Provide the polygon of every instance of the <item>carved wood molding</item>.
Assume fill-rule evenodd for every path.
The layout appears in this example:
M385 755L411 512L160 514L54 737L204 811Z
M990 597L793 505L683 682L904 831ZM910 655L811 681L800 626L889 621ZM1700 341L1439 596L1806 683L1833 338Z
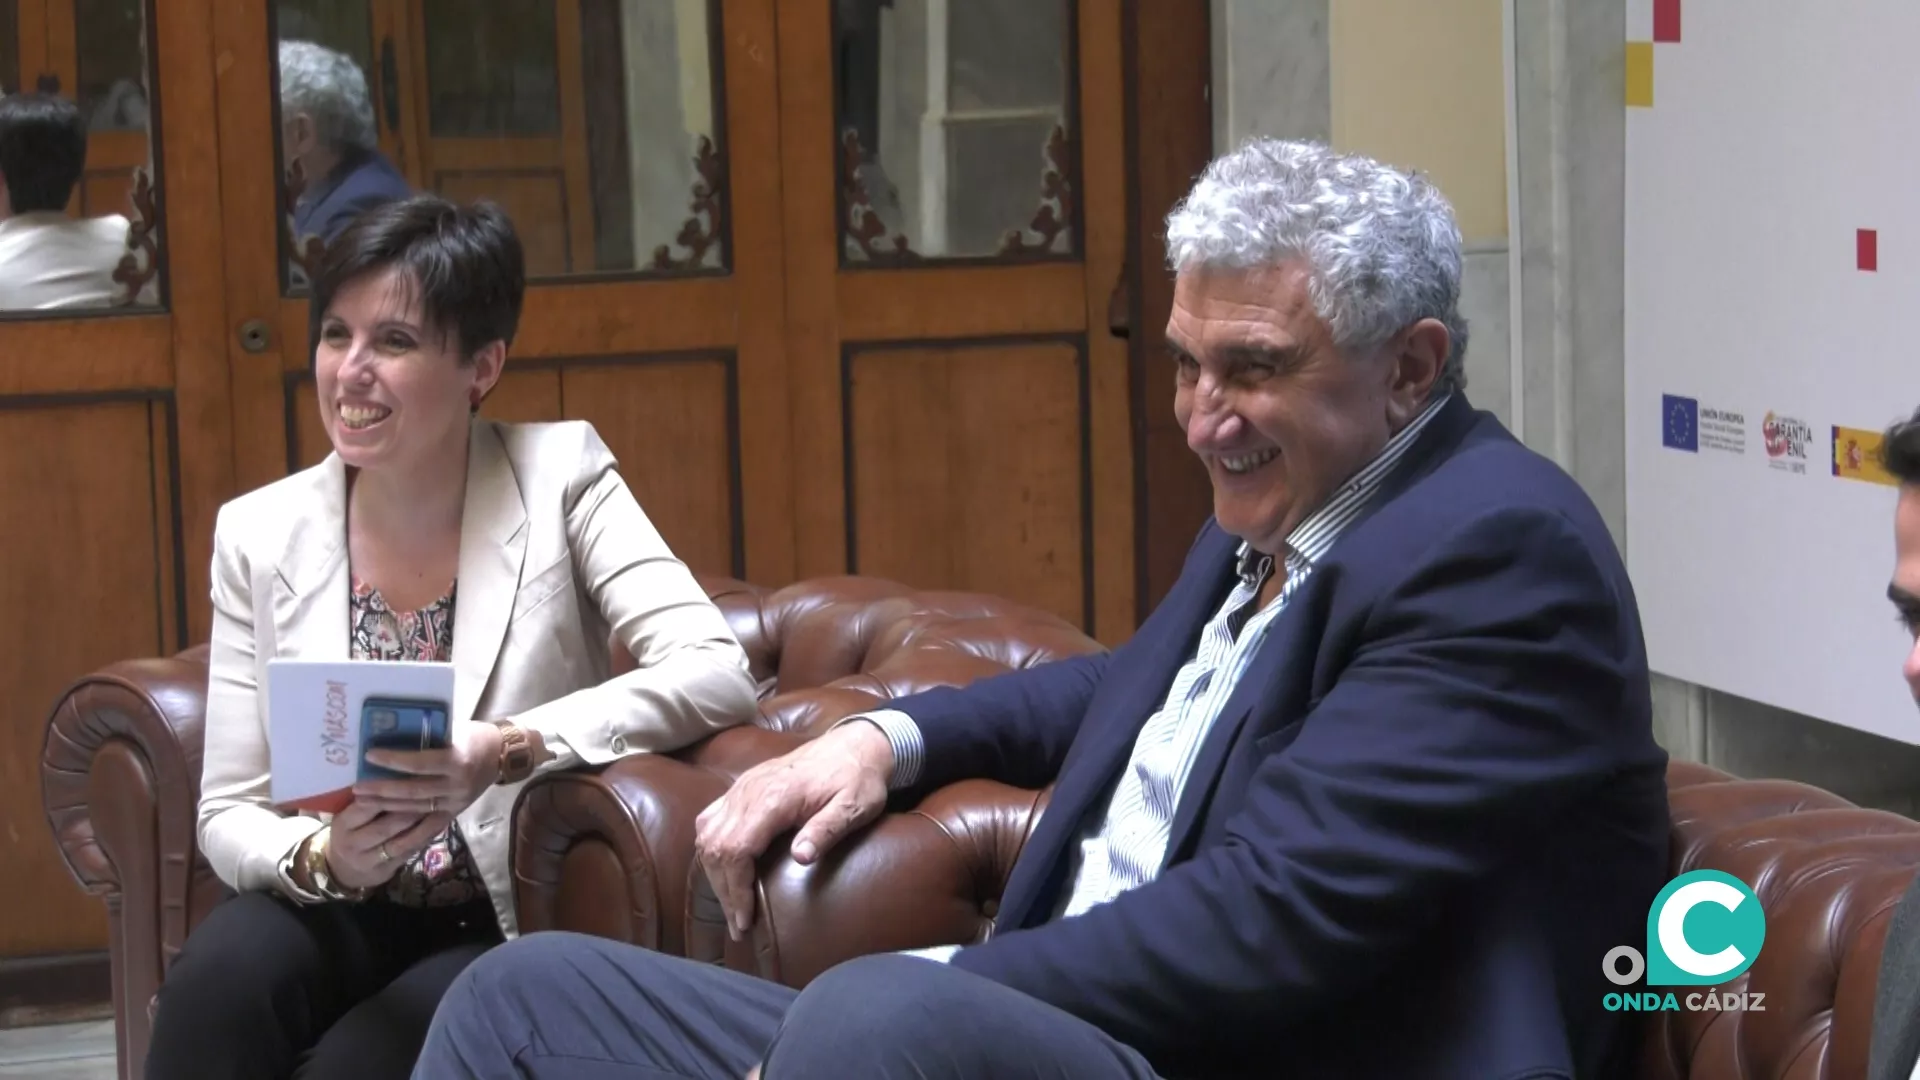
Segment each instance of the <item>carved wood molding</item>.
M127 242L128 252L121 258L112 275L114 281L125 287L119 304L132 305L142 302L142 293L158 273L159 192L150 167L135 167L134 182L129 198L131 214Z
M1074 215L1074 194L1070 177L1071 148L1063 125L1056 125L1049 136L1045 149L1047 164L1042 176L1041 204L1026 228L1039 236L1038 242L1029 241L1021 229L1012 229L1006 233L998 250L999 255L1037 254L1054 252L1058 240L1064 236L1067 242L1062 253L1070 253L1072 249L1071 225Z
M841 137L841 163L840 176L843 225L846 238L854 243L860 256L876 262L900 262L917 260L922 257L911 249L908 237L903 233L896 233L889 240L885 223L873 205L858 171L866 156L860 142L857 130L851 127L844 130Z
M674 257L669 244L662 244L653 249L651 269L662 271L688 270L701 267L708 253L719 241L723 225L723 200L727 173L725 161L708 136L701 135L693 158L697 175L692 189L691 216L685 221L673 241L687 252L684 256Z
M993 257L1014 257L1072 253L1072 223L1075 213L1075 194L1071 178L1073 149L1064 125L1056 124L1043 147L1046 164L1041 177L1040 204L1026 226L1007 229ZM928 257L912 250L905 233L887 234L887 227L872 203L858 170L866 157L856 130L848 128L841 136L841 193L844 233L857 255L876 262L905 262Z

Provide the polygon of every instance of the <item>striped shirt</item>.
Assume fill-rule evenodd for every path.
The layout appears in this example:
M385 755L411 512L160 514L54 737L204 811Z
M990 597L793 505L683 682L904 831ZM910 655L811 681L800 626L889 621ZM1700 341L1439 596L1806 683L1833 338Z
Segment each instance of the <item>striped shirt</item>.
M1128 763L1108 793L1107 804L1079 844L1070 878L1072 884L1055 917L1077 916L1153 879L1162 869L1176 808L1202 744L1258 652L1271 626L1344 531L1360 515L1447 399L1435 400L1317 510L1288 534L1284 555L1285 579L1273 602L1258 610L1256 597L1273 570L1273 558L1242 544L1235 555L1240 580L1204 629L1194 655L1177 672L1164 703L1141 728ZM897 788L914 784L921 770L925 747L919 729L908 715L895 709L860 715L882 729L893 748L895 763L889 786ZM945 961L958 946L916 951L916 955Z

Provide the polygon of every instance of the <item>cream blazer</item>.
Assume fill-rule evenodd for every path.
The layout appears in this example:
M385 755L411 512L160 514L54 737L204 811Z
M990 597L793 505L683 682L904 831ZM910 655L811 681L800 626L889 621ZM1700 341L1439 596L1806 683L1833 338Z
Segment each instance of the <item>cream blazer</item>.
M474 420L459 556L452 657L456 672L453 719L507 719L540 732L558 757L541 771L606 762L631 753L673 750L753 717L757 698L746 655L718 609L660 537L616 471L616 461L589 423L507 424ZM288 856L325 818L283 815L269 804L269 749L262 689L270 658L346 659L350 652L345 466L335 454L321 464L228 502L217 517L211 578L213 612L198 828L200 846L219 879L238 891L272 889L301 896L282 868ZM495 785L457 818L507 937L518 934L508 859L511 816L520 785ZM632 652L638 669L609 682L609 632Z

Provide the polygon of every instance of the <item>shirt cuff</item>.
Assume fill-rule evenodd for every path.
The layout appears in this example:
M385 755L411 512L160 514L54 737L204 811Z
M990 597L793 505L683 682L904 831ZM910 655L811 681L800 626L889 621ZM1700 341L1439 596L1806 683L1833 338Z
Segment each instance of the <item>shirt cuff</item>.
M276 868L277 872L277 883L284 894L299 904L312 905L327 902L326 897L302 889L292 875L293 863L302 846L308 841L304 837L279 858Z
M891 791L913 786L920 776L924 755L924 741L919 728L910 716L902 711L890 709L852 715L836 723L834 727L858 720L868 721L880 729L887 739L893 751L893 768L887 784Z

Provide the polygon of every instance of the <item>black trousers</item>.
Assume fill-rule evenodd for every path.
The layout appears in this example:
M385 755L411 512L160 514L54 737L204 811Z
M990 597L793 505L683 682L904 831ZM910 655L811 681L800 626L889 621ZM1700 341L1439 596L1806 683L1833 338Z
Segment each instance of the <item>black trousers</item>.
M248 892L222 901L190 934L161 988L145 1073L148 1080L334 1080L399 1080L410 1074L438 1003L457 974L502 939L489 902L455 907L414 909L379 901L298 906L273 893Z
M442 1003L414 1075L421 1080L656 1080L686 1078L742 1080L751 1067L764 1062L763 1080L992 1080L1033 1078L1147 1080L1155 1075L1139 1054L1078 1018L987 979L932 961L887 953L850 961L820 976L800 992L744 974L597 938L558 933L528 935L485 956L457 978Z

